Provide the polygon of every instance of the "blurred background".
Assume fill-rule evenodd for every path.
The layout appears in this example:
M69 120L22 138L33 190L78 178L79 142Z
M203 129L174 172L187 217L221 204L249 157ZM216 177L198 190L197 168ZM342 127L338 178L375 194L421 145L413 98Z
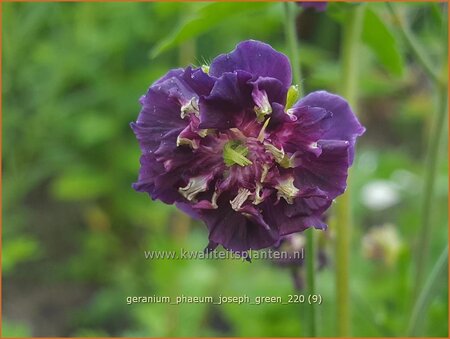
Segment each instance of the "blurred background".
M144 250L202 250L207 242L206 227L173 208L130 189L139 172L139 146L128 124L136 119L140 108L138 100L152 82L172 68L205 64L218 54L231 51L238 42L249 38L262 40L287 54L282 3L3 3L2 8L3 166L2 329L4 337L49 336L137 336L299 336L304 325L303 309L297 305L138 304L127 305L126 296L228 295L285 296L294 293L290 269L262 259L249 263L238 260L145 260ZM358 116L368 130L360 140L351 178L354 225L351 252L352 333L356 336L404 336L412 304L409 297L414 285L413 264L421 250L417 247L427 144L436 105L433 87L399 35L396 24L384 3L369 3L366 7L361 43ZM347 9L358 4L329 3L326 12L297 8L297 24L305 92L321 89L340 93L340 43ZM446 50L446 5L437 3L401 3L397 6L436 65ZM430 232L431 241L427 275L447 243L448 170L447 123L440 149ZM336 307L333 246L334 235L331 227L320 240L324 264L316 279L323 303L319 308L320 336L336 335ZM438 281L421 325L423 336L448 336L448 282L446 276Z

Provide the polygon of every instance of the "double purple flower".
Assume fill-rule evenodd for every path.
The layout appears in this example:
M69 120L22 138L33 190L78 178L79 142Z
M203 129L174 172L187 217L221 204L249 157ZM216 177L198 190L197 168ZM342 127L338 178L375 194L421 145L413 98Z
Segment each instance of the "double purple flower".
M250 40L242 42L230 53L217 56L209 67L178 69L172 70L154 83L140 100L142 108L137 120L131 126L138 139L142 152L139 179L133 186L135 190L148 193L152 199L158 199L168 204L176 204L180 209L205 222L209 230L208 249L213 250L219 243L228 250L241 251L271 247L283 236L311 228L326 229L326 224L321 221L321 216L337 196L343 193L346 187L347 171L353 161L355 141L364 131L348 104L342 97L322 91L314 92L296 102L296 88L292 85L291 67L288 58L265 43Z

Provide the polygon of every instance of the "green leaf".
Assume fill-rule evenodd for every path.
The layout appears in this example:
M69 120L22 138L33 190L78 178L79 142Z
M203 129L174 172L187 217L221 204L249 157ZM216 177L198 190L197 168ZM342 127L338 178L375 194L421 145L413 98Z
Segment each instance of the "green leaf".
M74 136L83 146L90 146L110 140L116 135L120 126L117 119L110 116L93 111L92 111L85 115L79 115L75 121L73 130L75 134Z
M23 322L17 322L15 321L13 322L7 319L3 318L2 325L2 337L7 338L18 338L31 337L32 333L31 329L29 325Z
M112 185L109 178L103 173L100 173L96 171L84 169L74 169L65 173L54 181L51 187L51 192L57 199L69 201L74 201L90 199L95 199L105 194L110 190Z
M35 239L25 236L21 236L10 240L4 244L2 252L3 255L2 260L2 267L3 273L8 273L13 270L16 265L22 262L33 260L38 258L40 254L40 250L39 243Z
M438 3L429 3L431 14L432 20L430 20L431 22L437 24L439 28L440 27L443 25L443 14L444 10L441 4L437 2Z
M200 35L210 30L216 26L230 18L249 12L263 9L272 4L268 3L248 3L244 2L240 3L224 2L214 2L200 8L198 10L194 16L183 23L179 26L166 38L161 41L151 50L150 55L153 58L181 43L189 39Z
M364 20L362 38L364 43L369 46L381 64L391 73L399 76L403 74L404 62L402 54L398 47L399 45L394 35L384 21L379 16L376 12L371 9L367 8Z
M329 17L338 23L345 24L348 17L349 11L356 6L360 6L361 4L360 3L344 2L329 2L328 5L326 12L327 16Z

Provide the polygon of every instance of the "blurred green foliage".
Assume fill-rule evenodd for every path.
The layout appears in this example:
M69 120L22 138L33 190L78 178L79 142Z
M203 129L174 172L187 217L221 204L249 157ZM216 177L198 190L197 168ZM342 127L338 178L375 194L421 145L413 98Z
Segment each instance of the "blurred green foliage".
M126 296L167 295L211 295L286 296L293 293L290 270L262 261L255 262L200 260L145 260L143 250L201 250L206 245L207 233L204 226L190 220L175 209L133 191L130 184L136 180L139 166L139 148L128 124L136 118L140 108L137 100L152 82L172 68L206 63L217 55L231 50L239 41L251 38L265 41L286 53L281 3L3 3L3 154L3 334L8 337L45 336L298 336L304 326L303 309L297 305L267 304L263 305L153 304L126 305ZM404 336L411 307L412 262L420 249L416 248L424 167L424 153L434 106L432 88L402 42L393 21L383 3L369 3L366 10L362 40L359 117L368 130L360 143L351 178L356 229L353 236L351 280L354 336ZM359 4L330 3L325 13L297 9L305 92L321 89L340 93L339 46L341 25L345 24L346 8ZM437 62L443 54L446 8L438 3L405 3L400 5L424 47ZM445 142L442 146L434 208L430 268L447 242L447 151ZM391 268L363 252L362 240L369 230L385 224L393 224L401 241L400 254ZM336 328L333 265L333 229L329 229L326 247L330 264L318 274L318 290L324 301L320 308L320 336L333 336ZM423 334L430 336L448 336L448 290L445 278L423 321ZM368 184L380 181L395 191L399 201L382 209L373 208Z

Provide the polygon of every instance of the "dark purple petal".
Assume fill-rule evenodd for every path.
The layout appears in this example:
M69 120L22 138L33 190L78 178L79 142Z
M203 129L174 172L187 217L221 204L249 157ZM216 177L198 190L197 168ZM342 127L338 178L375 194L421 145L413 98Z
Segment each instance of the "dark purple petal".
M285 55L274 50L270 45L254 40L248 40L238 44L234 51L228 54L223 54L215 58L212 62L210 66L209 74L216 77L220 77L227 72L234 72L239 70L246 71L253 75L253 81L260 77L269 77L277 79L286 87L290 86L292 81L291 68L289 60Z
M192 137L195 130L190 117L182 117L182 107L192 99L209 92L213 84L213 80L199 69L193 70L189 67L185 70L173 70L157 81L140 100L142 107L136 123L132 123L131 126L139 142L143 155L141 159L141 167L138 181L133 186L136 190L148 192L153 199L159 199L167 203L183 200L178 191L179 186L183 181L188 164L192 165L194 157L192 153L177 147L178 136Z
M313 227L319 229L326 229L327 225L321 220L321 216L326 209L330 206L331 201L325 198L312 196L314 197L305 198L301 197L294 200L294 204L291 205L282 200L275 207L268 203L264 203L264 209L263 213L268 223L272 225L278 225L280 237L281 236L303 231L310 227Z
M174 85L174 81L178 82L179 85L189 91L193 95L207 95L211 90L214 84L214 79L207 74L203 72L201 68L194 69L190 66L185 69L175 69L170 71L165 75L156 81L151 87L158 87L155 85L160 85L169 89L178 85ZM167 80L173 80L168 82Z
M285 125L293 122L297 120L297 117L293 114L288 114L285 110L285 106L277 103L272 103L272 110L271 119L268 126L267 130L271 132L275 130L279 130L282 135L280 136L286 135L286 129L292 130L295 126L295 125L290 126L286 128L287 125Z
M177 208L188 215L194 219L201 220L201 217L197 210L193 208L190 204L183 202L176 202L175 204Z
M259 77L256 81L250 82L253 86L252 97L264 92L266 96L269 103L278 103L285 106L287 91L287 89L278 79L265 77Z
M320 130L320 135L330 128L331 124L329 120L325 120L332 117L333 113L321 107L311 106L299 106L295 105L291 110L292 114L294 114L297 118L297 123L301 129L305 129Z
M180 77L184 74L185 70L181 68L177 68L179 69L173 69L168 72L163 76L157 80L155 81L154 85L164 82L164 81L173 77Z
M364 133L365 129L360 123L355 115L352 111L347 101L340 96L323 91L317 91L308 95L295 104L294 108L305 106L308 106L321 108L332 113L332 123L330 128L322 135L321 139L338 140L344 140L349 141L350 145L349 152L349 163L351 166L354 156L354 146L356 138Z
M133 184L133 188L137 191L143 192L147 192L151 197L154 200L158 199L168 204L171 204L177 201L183 200L178 191L175 187L182 184L180 170L169 172L167 172L164 168L163 164L156 161L154 155L143 155L141 158L141 168L139 173L139 177L137 182Z
M213 85L213 79L204 73L199 69L193 70L189 67L185 70L177 69L171 71L151 86L146 94L140 100L142 107L136 123L132 123L131 126L139 141L142 150L144 154L155 151L159 144L160 140L168 134L186 128L189 123L189 119L183 119L181 115L182 106L186 104L193 98L209 93Z
M233 73L227 73L217 80L209 96L201 98L199 104L201 121L199 127L205 129L212 128L222 130L234 127L241 122L245 114L245 110L251 106L251 93L252 87L248 82L251 78L251 74L244 72L237 72Z
M188 123L180 118L180 106L174 102L168 100L164 93L151 88L147 93L145 97L142 101L144 102L136 123L131 123L131 126L139 142L141 149L144 154L153 152L159 146L161 139L171 132L184 129Z
M331 126L331 122L332 113L321 108L304 106L290 109L286 112L283 106L275 104L272 107L274 108L268 130L270 133L269 138L272 143L278 147L282 147L286 153L292 155L295 153L301 155L305 153L312 153L319 157L321 150L317 147L317 142Z
M245 251L249 249L259 249L268 247L274 244L278 238L278 233L276 229L267 229L265 225L259 224L254 217L247 217L240 213L233 210L224 198L219 204L219 208L215 210L204 210L201 212L202 218L207 225L210 232L209 238L212 242L221 244L225 249L236 251Z
M187 67L182 76L182 79L191 89L197 96L208 95L213 87L215 82L215 80L207 74L203 72L201 68L192 69L191 67Z
M315 187L304 188L299 194L298 198L295 199L293 204L284 204L284 212L287 217L308 216L320 213L321 215L325 207L329 207L329 200L327 194L323 191Z
M270 227L266 222L264 219L263 215L261 213L254 205L250 204L246 204L239 209L239 212L252 221L256 224L263 227L264 228L271 234L277 238L278 238L278 235Z
M295 184L298 187L307 187L318 188L327 194L328 199L333 199L345 191L349 164L349 142L340 140L319 140L317 143L322 153L318 157L313 154L304 155L296 168L294 168Z

